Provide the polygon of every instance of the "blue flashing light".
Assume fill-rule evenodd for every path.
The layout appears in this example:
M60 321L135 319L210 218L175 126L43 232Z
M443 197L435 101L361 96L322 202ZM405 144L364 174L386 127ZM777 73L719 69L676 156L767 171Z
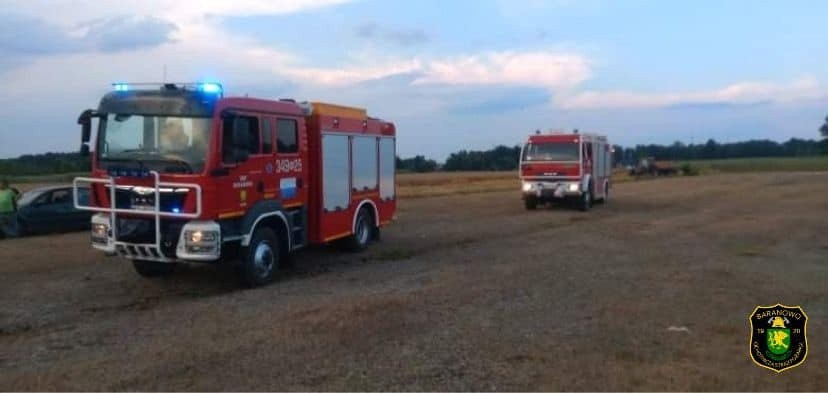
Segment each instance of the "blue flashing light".
M172 213L180 213L180 208L176 207L173 207L172 209Z
M129 91L129 85L125 83L114 83L113 86L115 91L124 92Z
M202 91L204 93L214 94L218 94L222 93L222 89L223 90L221 85L217 83L200 83L198 86L198 90Z

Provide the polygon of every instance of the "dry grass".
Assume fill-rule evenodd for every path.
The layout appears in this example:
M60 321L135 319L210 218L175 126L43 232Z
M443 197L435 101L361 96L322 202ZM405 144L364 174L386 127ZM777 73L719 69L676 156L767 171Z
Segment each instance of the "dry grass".
M397 175L397 192L401 198L417 198L452 195L457 195L514 190L518 192L520 188L520 181L517 171L509 171L507 172L445 172L423 173L406 173ZM614 184L621 183L633 180L624 169L613 170L612 180Z
M499 191L503 191L512 189L519 190L519 180L517 172L440 172L419 174L415 173L405 173L397 176L397 192L401 198L415 198Z
M92 251L85 233L0 240L0 384L5 390L250 391L557 391L562 390L711 391L826 391L827 342L817 334L826 329L825 249L828 173L785 173L679 177L619 184L610 203L584 214L560 207L526 212L515 190L406 200L399 203L398 220L384 231L381 241L359 255L314 247L296 255L295 266L272 285L251 290L237 290L232 269L199 265L180 269L173 276L155 281L138 278L128 264ZM757 367L747 358L748 313L757 305L781 300L803 305L809 316L809 356L803 367L777 375ZM469 184L509 180L510 173L474 174L405 175L400 183L422 188Z

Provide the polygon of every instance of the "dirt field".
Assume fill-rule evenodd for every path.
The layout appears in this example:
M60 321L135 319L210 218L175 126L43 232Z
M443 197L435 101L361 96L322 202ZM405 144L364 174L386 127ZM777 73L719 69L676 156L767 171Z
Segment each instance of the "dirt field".
M526 212L515 190L402 199L397 221L383 232L383 241L363 254L349 254L323 248L297 254L296 267L273 285L253 290L239 290L228 269L205 266L188 267L169 278L154 281L139 278L128 264L92 252L85 233L0 241L0 390L674 390L828 390L828 202L828 173L776 173L645 180L616 185L610 203L586 214L561 208ZM804 365L778 375L753 364L748 357L748 314L757 306L778 303L802 305L808 315L809 353Z

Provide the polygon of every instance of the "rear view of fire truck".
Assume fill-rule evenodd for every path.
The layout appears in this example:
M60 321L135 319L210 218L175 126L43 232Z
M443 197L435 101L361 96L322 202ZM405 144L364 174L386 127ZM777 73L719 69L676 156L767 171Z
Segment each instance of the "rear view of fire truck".
M540 204L555 201L570 201L583 211L589 210L596 201L605 202L609 200L611 169L611 148L606 137L594 134L564 133L557 132L543 133L539 132L529 137L522 149L520 157L520 176L522 188L522 196L526 209L533 210Z
M367 116L366 110L329 104L224 96L222 86L214 83L189 84L114 84L114 90L103 97L97 110L85 110L78 119L82 127L82 153L90 154L93 121L98 121L91 176L75 179L75 207L96 212L92 219L91 240L96 249L131 260L138 274L152 278L170 273L177 262L235 262L243 283L250 287L269 283L290 253L309 245L338 241L352 250L361 250L379 237L380 228L391 221L396 207L395 182L395 125ZM90 205L80 205L77 190L86 185L91 187Z

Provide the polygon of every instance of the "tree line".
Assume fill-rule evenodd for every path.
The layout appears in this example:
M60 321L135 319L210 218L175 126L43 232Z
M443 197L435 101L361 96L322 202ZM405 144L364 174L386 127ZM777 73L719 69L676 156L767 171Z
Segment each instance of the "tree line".
M91 168L90 158L82 156L78 152L66 153L57 153L52 152L41 154L29 154L20 156L16 158L4 159L0 159L0 176L26 176L52 174L59 174L79 172L89 172Z
M640 157L652 157L659 160L682 160L758 157L792 157L828 154L828 117L820 131L825 138L821 141L815 140L794 138L782 143L769 140L753 140L730 143L719 143L712 139L702 144L687 144L676 142L670 145L647 144L632 147L614 146L614 163L622 165L634 165ZM398 170L411 172L456 171L496 171L515 170L518 165L521 147L500 145L488 150L461 150L450 154L443 165L422 155L408 158L396 157L396 166ZM43 154L29 154L9 159L0 159L0 176L24 176L86 172L90 171L90 159L77 153L47 153Z
M614 162L632 166L640 157L653 157L658 160L683 160L740 158L757 157L796 157L828 154L828 138L821 141L793 138L781 143L769 140L753 140L730 143L719 143L712 139L703 144L685 144L677 141L671 145L661 145L651 144L625 148L620 146L614 146Z
M793 138L783 143L767 140L753 140L730 143L719 143L712 139L703 144L687 144L676 142L670 145L647 144L630 147L614 145L613 162L617 165L634 165L641 157L653 157L658 160L686 161L690 160L759 157L796 157L828 154L828 138L821 141ZM492 171L515 170L518 166L521 147L500 145L488 150L462 150L451 154L442 165L421 155L406 159L397 158L397 168L402 171L421 172L429 172L438 170L451 171ZM828 121L824 127L828 135Z

